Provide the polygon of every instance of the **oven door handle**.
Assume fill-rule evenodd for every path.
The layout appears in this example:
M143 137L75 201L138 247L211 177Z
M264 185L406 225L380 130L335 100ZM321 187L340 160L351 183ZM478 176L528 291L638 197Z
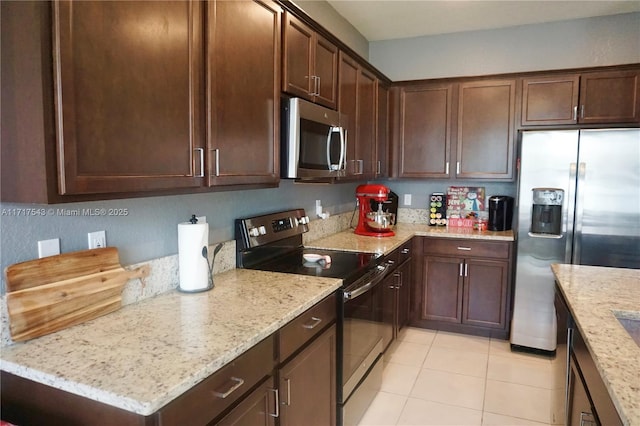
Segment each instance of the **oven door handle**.
M354 290L344 291L344 300L352 300L365 293L380 282L381 282L385 275L390 265L385 262L384 266L380 265L376 267L378 271L373 277L373 278L364 284L355 288Z

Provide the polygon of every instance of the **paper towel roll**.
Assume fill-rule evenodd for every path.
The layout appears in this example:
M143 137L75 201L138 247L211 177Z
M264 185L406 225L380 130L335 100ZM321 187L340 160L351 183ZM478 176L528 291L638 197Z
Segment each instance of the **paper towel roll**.
M208 260L203 255L203 248L208 246L208 223L199 223L193 224L189 222L178 223L179 276L179 290L187 292L194 292L203 291L209 289L209 271Z

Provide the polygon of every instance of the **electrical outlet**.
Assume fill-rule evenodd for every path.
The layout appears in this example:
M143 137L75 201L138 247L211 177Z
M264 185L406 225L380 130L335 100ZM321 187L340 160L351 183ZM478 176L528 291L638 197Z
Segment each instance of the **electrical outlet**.
M60 241L58 237L54 239L44 240L38 241L38 257L41 258L60 254Z
M98 231L94 232L88 233L88 245L89 249L101 248L106 247L106 236L105 231Z
M404 194L404 205L406 206L410 206L412 203L412 194Z

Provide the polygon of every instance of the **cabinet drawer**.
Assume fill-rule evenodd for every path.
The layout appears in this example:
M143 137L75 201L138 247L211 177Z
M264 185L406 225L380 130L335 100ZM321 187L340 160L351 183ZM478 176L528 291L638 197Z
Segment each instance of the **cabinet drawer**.
M430 238L425 238L423 244L423 250L425 254L446 255L461 257L477 257L509 259L510 242L494 242L470 240L466 240L462 239L458 240L453 239L449 240Z
M411 258L412 254L412 240L410 240L398 249L398 265L400 265L406 261L406 260Z
M183 425L188 418L190 424L207 424L237 401L263 379L272 373L274 365L274 337L270 336L206 379L169 404L159 412L159 420L161 425Z
M313 337L321 331L328 325L335 321L336 315L336 297L334 293L299 316L280 330L279 349L279 359L282 363Z

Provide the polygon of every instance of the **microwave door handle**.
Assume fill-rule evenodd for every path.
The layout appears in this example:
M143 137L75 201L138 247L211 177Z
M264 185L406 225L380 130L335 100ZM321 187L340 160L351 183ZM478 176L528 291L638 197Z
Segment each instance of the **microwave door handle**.
M341 127L339 127L340 140L341 144L341 150L339 164L339 169L346 169L346 130L345 130Z
M342 136L341 139L341 155L338 164L335 165L331 163L331 149L332 133L338 133L342 135L340 127L331 127L327 135L326 151L327 155L327 165L329 170L335 170L339 169L342 161L342 154L343 156L342 147Z

